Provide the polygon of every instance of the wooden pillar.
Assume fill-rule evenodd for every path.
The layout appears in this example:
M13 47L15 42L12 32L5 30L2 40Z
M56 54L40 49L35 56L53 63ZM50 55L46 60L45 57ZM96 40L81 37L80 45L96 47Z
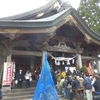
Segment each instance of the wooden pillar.
M12 54L12 48L7 48L5 51L6 62L11 62Z
M77 54L77 67L82 68L82 59L81 54Z
M12 54L8 55L7 56L6 62L11 62L11 60Z
M45 53L48 51L43 51L42 61L42 65L43 65L45 57Z
M4 53L5 47L4 47L0 45L0 83L2 86L2 80L3 68L5 60L5 56Z
M6 49L5 52L6 56L5 54L6 58L6 62L11 62L12 53L11 52L11 47L10 49ZM2 84L2 90L11 90L11 86L12 88L11 84L7 86L3 86ZM3 71L3 73L4 73L4 72Z
M77 51L77 67L82 68L82 59L81 55L84 49L79 47L81 47L81 42L75 42L73 43Z
M100 72L100 60L97 60L97 68L99 74Z
M7 62L11 62L11 60L13 48L15 46L15 42L9 41L2 41L6 48L5 47L4 54L6 58L7 56L6 61Z
M4 50L4 54L6 58L6 62L11 62L12 52L12 47L6 47L5 52ZM12 88L11 84L9 85L2 85L2 90L11 90L11 86ZM4 70L3 72L3 74L4 74ZM4 69L4 65L3 68ZM3 78L2 77L2 79L3 79ZM4 75L3 75L3 76L4 76Z

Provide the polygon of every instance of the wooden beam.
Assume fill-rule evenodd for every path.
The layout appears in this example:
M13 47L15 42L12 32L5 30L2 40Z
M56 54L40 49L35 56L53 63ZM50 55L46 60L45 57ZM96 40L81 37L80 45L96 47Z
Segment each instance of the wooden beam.
M92 57L88 56L82 56L82 59L91 60L96 60L98 58L91 56Z
M64 52L73 53L77 53L77 50L76 49L72 49L66 46L61 47L59 46L49 46L45 47L41 50L45 50L51 52ZM82 53L81 50L80 53Z
M47 33L49 28L0 28L0 34L8 34L6 33L11 34L28 34L41 33Z
M53 33L56 29L56 25L55 27L43 28L0 28L0 34L1 34L6 37L11 38L9 39L13 40L18 37L19 37L24 34L29 34L27 35L34 34L41 34L39 33L44 34L45 32L46 35L50 35L50 33Z
M76 49L75 51L73 50L48 50L46 51L53 52L62 52L73 53L77 53Z
M70 38L62 36L57 36L57 35L52 38L55 39L59 41L69 42L67 41L72 42L76 41L77 40Z
M18 55L31 56L42 56L44 54L42 52L30 51L25 51L17 50L13 50L12 53L12 55Z

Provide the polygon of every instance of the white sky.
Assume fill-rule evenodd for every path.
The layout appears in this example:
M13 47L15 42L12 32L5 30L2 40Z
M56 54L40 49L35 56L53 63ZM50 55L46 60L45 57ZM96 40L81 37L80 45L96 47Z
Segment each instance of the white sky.
M25 12L32 10L41 6L42 5L44 5L49 1L51 0L0 0L0 18L5 17L11 16ZM70 5L71 4L76 10L79 5L80 0L62 0L65 1L69 1Z

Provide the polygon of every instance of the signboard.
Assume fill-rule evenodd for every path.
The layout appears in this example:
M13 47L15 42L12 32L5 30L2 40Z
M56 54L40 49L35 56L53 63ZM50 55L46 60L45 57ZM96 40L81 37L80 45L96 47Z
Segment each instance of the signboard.
M3 77L2 86L11 86L12 78L12 72L13 62L5 62L4 64Z

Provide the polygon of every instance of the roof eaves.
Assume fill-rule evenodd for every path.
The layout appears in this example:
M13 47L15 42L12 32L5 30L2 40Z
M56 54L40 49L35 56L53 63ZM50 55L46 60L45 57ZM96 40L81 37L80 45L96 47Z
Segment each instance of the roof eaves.
M0 20L0 27L4 27L17 28L15 27L20 28L37 28L41 27L39 28L44 27L51 27L56 25L68 15L70 14L70 10L68 9L66 10L61 12L54 15L50 17L36 20Z
M86 33L87 34L93 38L99 41L100 43L100 35L99 35L90 29L84 20L83 20L75 9L71 9L72 11L71 15L74 17L74 18L84 30Z
M46 12L44 11L47 10L53 6L57 1L58 0L49 0L51 1L47 3L47 4L40 7L36 9L34 9L30 11L19 14L12 16L0 18L0 20L20 20L27 19L33 16L36 16L40 13Z

